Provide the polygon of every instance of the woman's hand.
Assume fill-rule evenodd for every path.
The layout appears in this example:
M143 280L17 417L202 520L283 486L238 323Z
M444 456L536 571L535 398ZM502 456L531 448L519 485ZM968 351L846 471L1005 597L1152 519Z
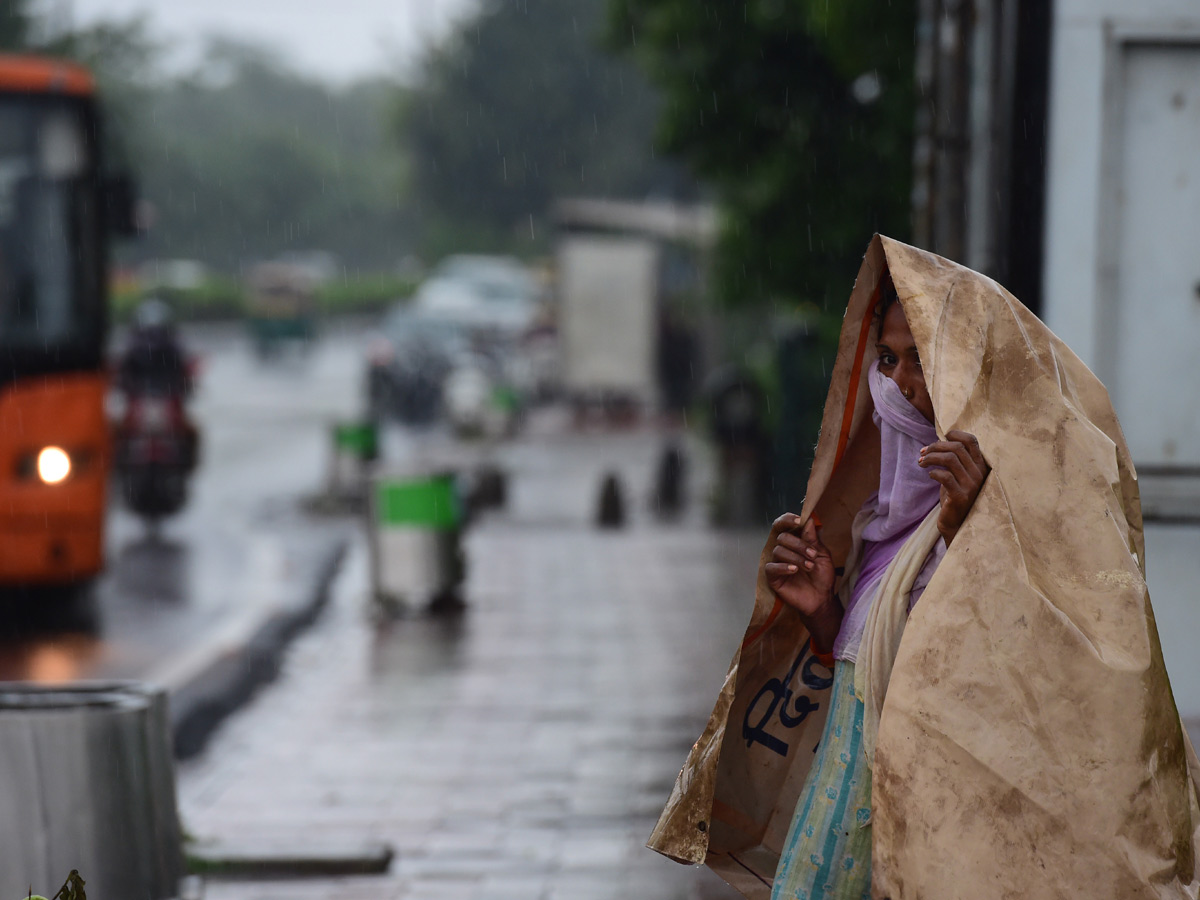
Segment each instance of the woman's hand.
M843 610L833 592L836 575L830 552L820 540L815 522L811 517L797 534L801 519L788 512L774 521L769 538L770 560L765 563L764 571L768 584L780 601L798 611L818 647L829 651L840 627Z
M949 431L944 441L936 442L922 449L919 465L928 469L930 477L940 484L940 511L936 526L949 547L974 503L990 470L974 435L961 431Z

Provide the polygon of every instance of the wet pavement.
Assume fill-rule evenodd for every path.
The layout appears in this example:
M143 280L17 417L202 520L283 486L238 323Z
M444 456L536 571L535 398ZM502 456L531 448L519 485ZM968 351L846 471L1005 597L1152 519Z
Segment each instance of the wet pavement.
M208 898L467 898L478 900L574 898L736 898L713 874L665 860L643 847L688 748L704 725L748 610L761 534L720 533L704 527L704 456L693 444L693 505L684 522L659 523L646 503L663 435L654 431L577 434L552 417L538 420L520 441L502 451L512 477L508 507L481 520L469 534L468 608L460 615L379 621L371 612L365 552L359 542L348 558L324 617L292 647L282 678L222 727L203 756L179 768L179 792L185 827L194 836L244 848L314 854L371 841L389 842L397 853L385 875L276 881L209 880ZM617 469L626 488L632 523L624 530L601 533L590 524L600 477Z

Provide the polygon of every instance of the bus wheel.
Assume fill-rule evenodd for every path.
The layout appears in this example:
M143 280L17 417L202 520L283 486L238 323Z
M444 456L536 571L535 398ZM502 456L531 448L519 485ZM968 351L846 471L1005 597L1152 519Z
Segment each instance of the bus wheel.
M89 635L97 635L100 630L100 613L95 579L85 579L59 588L61 595L59 602L60 621L64 629Z

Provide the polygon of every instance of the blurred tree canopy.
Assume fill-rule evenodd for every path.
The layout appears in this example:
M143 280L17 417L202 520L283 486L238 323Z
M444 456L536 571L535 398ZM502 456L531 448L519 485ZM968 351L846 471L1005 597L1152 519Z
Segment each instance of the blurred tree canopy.
M129 168L136 166L137 149L145 131L144 115L152 100L156 75L155 66L161 48L149 36L145 18L134 17L123 21L101 22L85 29L62 33L36 49L53 55L68 57L87 67L96 78L99 94L103 98L105 149L111 167Z
M104 109L109 166L130 170L154 213L148 234L120 250L128 261L150 258L191 257L228 272L287 251L323 250L333 252L349 269L391 269L411 248L411 228L401 203L403 163L387 125L395 107L395 83L381 78L335 89L290 68L285 60L271 50L230 39L213 38L193 73L167 76L160 65L163 48L151 36L145 18L105 21L73 32L44 28L31 0L4 0L0 5L0 47L70 57L89 67L97 79Z
M638 61L665 96L657 133L661 150L684 158L696 174L716 189L723 221L714 267L714 285L721 298L762 318L764 309L808 311L799 325L774 316L776 331L769 388L778 411L767 509L775 513L801 504L844 306L871 233L880 231L902 239L908 235L915 105L914 51L915 3L886 0L745 0L737 4L695 0L609 0L609 40L617 48Z
M319 249L334 252L346 265L356 268L391 268L405 255L409 230L400 195L401 165L384 124L394 101L394 85L386 80L362 81L339 90L302 76L268 50L226 39L213 40L203 65L194 75L169 80L153 92L137 129L138 165L145 195L155 207L157 220L144 241L143 251L156 256L194 256L226 270L288 251Z
M610 0L609 35L612 43L640 62L665 97L657 134L662 151L683 157L697 174L717 189L724 218L715 274L719 294L732 303L813 301L839 314L871 234L877 230L902 239L908 233L914 103L914 3L869 0L747 0L738 4L671 0Z
M681 168L656 156L651 136L661 108L658 97L636 66L607 52L603 44L607 0L483 0L476 14L429 54L412 89L406 95L398 129L411 161L410 186L427 247L435 253L467 245L521 250L546 239L546 217L553 199L560 196L615 196L676 195L689 189Z

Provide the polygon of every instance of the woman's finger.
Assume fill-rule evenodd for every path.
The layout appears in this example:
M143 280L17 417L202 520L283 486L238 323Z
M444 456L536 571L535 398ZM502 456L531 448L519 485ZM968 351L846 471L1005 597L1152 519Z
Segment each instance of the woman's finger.
M970 476L961 458L956 454L948 450L944 451L931 450L924 453L919 460L919 466L931 470L935 467L940 467L949 472L957 483L965 484L969 482Z
M799 553L777 544L772 552L772 558L774 561L800 565L805 561L805 557Z
M947 438L962 443L980 470L985 474L991 469L983 454L976 436L964 431L955 430L947 433Z
M952 494L956 495L960 492L958 481L950 471L945 468L939 467L928 470L927 473L931 479L940 484L944 491L948 491ZM944 503L944 497L940 502Z
M948 508L954 510L956 516L964 515L969 508L973 498L971 489L962 485L956 481L951 473L947 469L938 468L929 471L930 477L941 485L939 497L939 504L944 510Z
M799 526L801 518L793 513L787 512L780 516L772 523L771 532L771 536L778 536L779 534L791 531Z
M969 479L975 483L982 483L983 471L971 453L968 445L960 441L950 441L950 449L961 461Z
M764 571L768 578L772 578L785 579L798 573L798 566L793 564L774 562L765 563Z
M922 450L922 459L932 453L952 453L960 462L968 478L975 480L982 480L982 473L968 449L963 443L956 441L938 441Z
M815 558L829 555L829 551L820 543L812 543L790 533L784 533L779 536L776 543L787 547L810 558Z

